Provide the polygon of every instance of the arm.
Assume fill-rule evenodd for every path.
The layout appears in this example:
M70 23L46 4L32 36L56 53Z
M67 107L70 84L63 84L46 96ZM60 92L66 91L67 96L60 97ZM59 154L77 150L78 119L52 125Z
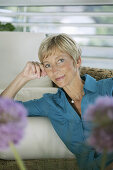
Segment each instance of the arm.
M43 67L42 64L40 64L36 62L27 62L26 66L25 67L22 72L17 75L17 76L9 85L0 95L1 96L5 96L10 98L14 98L17 93L25 84L31 80L38 78L42 77L40 76L45 76L46 74L46 72L45 72Z
M43 97L39 99L30 100L25 102L19 101L15 101L20 103L27 109L28 113L28 116L31 117L39 116L48 117L48 107L49 107L47 102L46 101L44 97Z
M17 93L27 82L27 80L21 75L23 74L21 74L17 75L17 76L9 85L1 94L0 96L5 96L10 98L14 98Z

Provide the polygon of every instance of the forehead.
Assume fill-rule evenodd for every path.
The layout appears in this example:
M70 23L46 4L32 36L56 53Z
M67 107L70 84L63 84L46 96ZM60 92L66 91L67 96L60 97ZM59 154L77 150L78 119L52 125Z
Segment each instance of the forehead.
M51 59L56 59L57 57L69 55L65 52L58 50L60 49L55 49L57 50L52 51L50 55L46 55L43 59L43 62L53 60Z

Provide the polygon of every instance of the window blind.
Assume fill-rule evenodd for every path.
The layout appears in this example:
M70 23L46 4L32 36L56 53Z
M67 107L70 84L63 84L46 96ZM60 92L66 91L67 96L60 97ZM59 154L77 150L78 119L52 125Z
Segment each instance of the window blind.
M82 65L85 66L105 68L113 69L113 5L110 4L82 5L45 5L44 4L39 6L0 6L0 22L5 23L11 22L16 28L15 32L16 31L45 33L47 37L52 34L65 33L70 35L75 41L79 43L82 49Z

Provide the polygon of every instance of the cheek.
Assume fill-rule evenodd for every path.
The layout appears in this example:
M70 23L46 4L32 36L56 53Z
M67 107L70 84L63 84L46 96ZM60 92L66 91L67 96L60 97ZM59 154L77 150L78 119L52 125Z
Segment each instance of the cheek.
M46 71L47 76L51 79L52 79L53 73L52 75L52 71L48 71L50 70Z
M73 74L76 72L76 69L73 64L67 64L65 67L66 73L67 71L70 75L70 73Z

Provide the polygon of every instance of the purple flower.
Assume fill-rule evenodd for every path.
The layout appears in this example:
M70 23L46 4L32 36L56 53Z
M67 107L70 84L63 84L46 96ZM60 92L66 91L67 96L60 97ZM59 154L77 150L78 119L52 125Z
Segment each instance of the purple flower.
M112 152L113 150L113 97L103 96L105 97L99 97L94 104L95 105L90 105L87 110L84 117L86 119L84 120L91 121L93 125L94 124L91 135L90 136L87 140L88 144L94 147L97 151L102 152L105 148L108 152Z
M27 112L23 105L19 103L16 102L12 99L1 97L0 98L0 150L2 150L8 147L9 147L9 143L12 142L15 144L16 144L20 141L24 134L24 128L26 127L27 123Z

